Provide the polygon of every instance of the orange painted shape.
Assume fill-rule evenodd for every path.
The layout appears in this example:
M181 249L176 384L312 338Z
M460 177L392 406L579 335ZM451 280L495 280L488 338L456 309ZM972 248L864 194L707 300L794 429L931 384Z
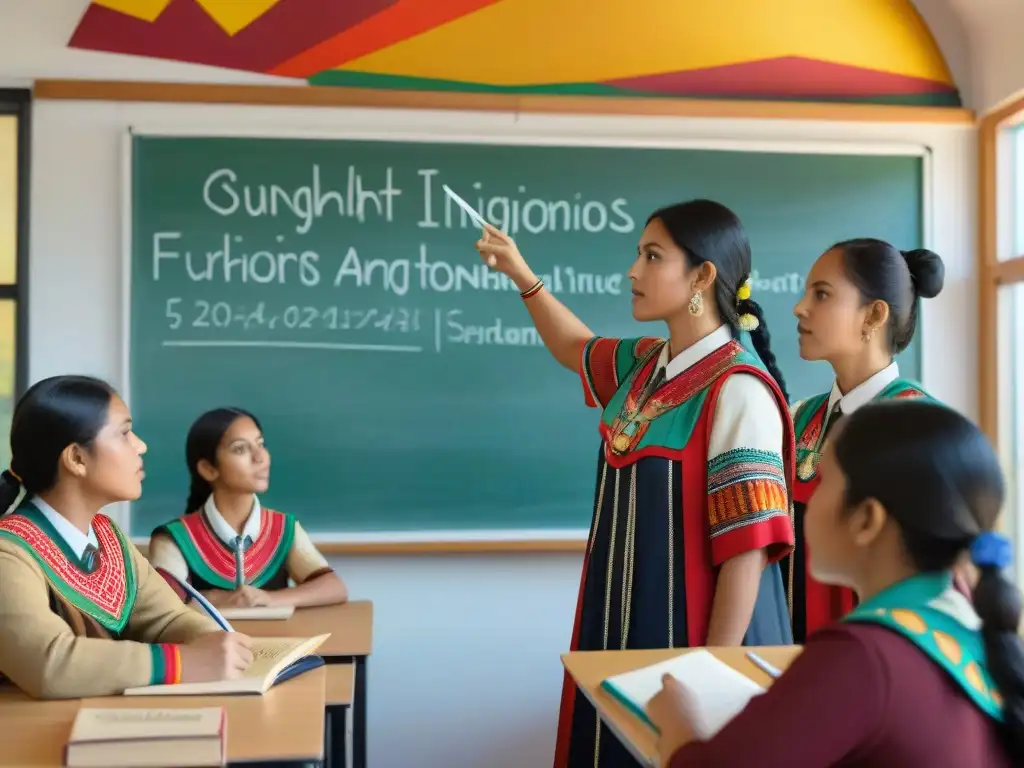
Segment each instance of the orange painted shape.
M496 0L399 0L395 4L355 26L314 46L270 70L269 74L306 78L327 69L337 68L348 62L390 46L502 1Z

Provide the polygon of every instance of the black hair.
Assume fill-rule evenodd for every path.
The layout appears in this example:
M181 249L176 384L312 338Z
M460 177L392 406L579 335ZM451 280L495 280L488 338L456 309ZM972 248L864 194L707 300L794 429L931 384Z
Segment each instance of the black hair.
M918 399L869 404L846 417L834 442L835 457L846 480L846 504L851 507L867 499L876 499L899 527L904 545L913 564L922 572L950 570L979 534L992 530L1004 502L1005 486L998 456L980 429L959 413L938 403ZM1004 700L1004 730L1007 746L1017 765L1024 761L1024 642L1017 633L1021 615L1021 594L996 565L982 565L980 579L974 594L974 607L981 619L988 669Z
M49 491L57 483L60 455L68 445L76 444L88 449L108 421L110 403L116 392L108 383L90 376L62 375L41 380L29 388L17 403L12 416L10 436L11 466L0 474L0 514L7 512L16 500L22 488L30 496Z
M912 341L916 329L921 298L933 298L941 292L944 282L944 263L938 255L927 249L901 251L885 241L871 238L858 238L834 244L829 250L836 249L842 251L844 271L859 291L865 304L875 301L884 301L889 307L889 319L887 329L887 343L893 354L901 353Z
M771 339L763 310L757 302L751 298L740 301L736 294L751 274L751 250L748 238L739 218L726 206L710 200L698 199L671 205L654 212L648 219L648 223L655 219L660 220L677 246L683 251L692 267L697 267L706 262L713 264L717 272L715 283L715 301L720 317L736 331L740 331L739 316L749 314L757 318L759 326L750 333L755 350L788 401L789 397L783 376L771 347Z
M255 415L243 409L234 407L221 407L206 412L196 419L189 430L186 442L186 461L190 477L190 488L185 510L185 515L198 510L206 501L213 489L210 483L202 477L198 470L199 461L204 460L215 466L217 465L217 450L225 434L234 422L241 417L250 418L261 431L262 427Z

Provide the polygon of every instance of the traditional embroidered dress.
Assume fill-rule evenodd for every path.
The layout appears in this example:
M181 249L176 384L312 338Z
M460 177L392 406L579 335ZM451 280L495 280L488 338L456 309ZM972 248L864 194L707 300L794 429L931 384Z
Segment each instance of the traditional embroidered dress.
M587 405L603 407L595 508L584 564L571 644L573 650L631 649L700 646L706 643L718 567L728 559L750 551L766 549L770 565L765 569L745 643L771 645L791 642L788 610L778 560L790 551L793 540L788 491L793 469L793 437L783 396L757 357L734 340L728 326L723 326L669 362L667 342L659 339L592 339L583 348L581 370ZM636 764L567 677L564 682L555 763L556 767L632 766Z
M235 532L217 509L211 494L203 508L155 529L151 536L149 556L152 563L184 600L186 596L176 580L186 581L200 591L234 589L240 583L266 590L287 589L290 580L298 585L333 570L293 515L263 508L255 497L253 507L240 535ZM244 578L239 578L238 560L242 561Z
M848 415L869 402L901 398L929 397L918 385L899 376L898 365L894 362L843 396L836 382L829 393L813 396L794 405L792 411L796 437L796 485L793 493L796 545L792 556L783 563L784 574L789 579L793 611L793 633L796 644L802 644L810 633L843 617L853 608L856 602L854 593L847 588L820 584L810 575L803 530L805 508L818 483L817 466L828 433L842 415Z
M39 498L22 503L13 513L0 519L0 674L37 698L74 698L118 694L128 687L173 683L181 679L178 645L218 628L212 621L184 607L121 530L104 514L95 515L88 536L82 533Z
M1012 764L1001 739L1002 699L988 671L978 617L967 599L952 587L950 573L919 575L896 584L854 609L844 620L817 631L785 674L762 696L757 697L709 742L693 742L674 753L668 768L695 766L755 766L766 768L797 766L836 766L840 768L981 768L1008 768Z

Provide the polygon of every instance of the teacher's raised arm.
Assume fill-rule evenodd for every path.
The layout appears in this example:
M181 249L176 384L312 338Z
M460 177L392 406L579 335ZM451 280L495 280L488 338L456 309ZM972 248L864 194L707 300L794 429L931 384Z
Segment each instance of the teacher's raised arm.
M573 371L579 371L581 348L593 335L590 329L553 295L545 289L543 283L530 268L512 238L488 223L482 237L475 245L485 263L504 274L514 282L526 304L539 335L550 352L559 363Z

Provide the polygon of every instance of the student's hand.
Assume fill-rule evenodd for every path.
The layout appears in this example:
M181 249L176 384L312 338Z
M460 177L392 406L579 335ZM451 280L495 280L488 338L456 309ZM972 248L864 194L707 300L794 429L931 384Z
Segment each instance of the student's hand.
M225 607L246 607L269 606L273 602L271 593L248 585L244 585L229 593L227 600L224 604Z
M483 261L490 267L508 276L522 290L527 290L536 282L536 278L525 261L513 239L493 225L487 224L481 238L475 245Z
M205 682L234 679L242 676L252 663L252 641L248 636L235 632L213 632L202 635L191 643L179 647L181 663L181 683Z
M694 725L694 716L696 709L690 690L671 675L664 675L662 681L663 687L647 704L647 714L659 731L658 748L661 764L665 765L679 747L695 738Z

